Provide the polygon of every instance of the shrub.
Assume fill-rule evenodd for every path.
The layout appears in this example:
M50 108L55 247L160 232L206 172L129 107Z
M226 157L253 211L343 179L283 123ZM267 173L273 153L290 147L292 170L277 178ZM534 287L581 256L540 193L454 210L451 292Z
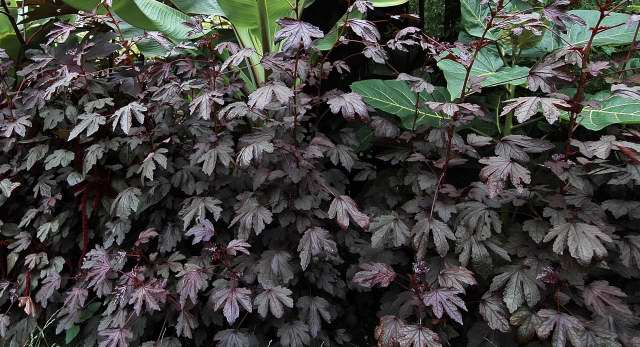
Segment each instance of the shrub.
M635 223L640 219L640 132L633 127L640 118L636 55L638 16L623 14L627 1L598 0L596 10L568 11L569 2L462 0L461 35L456 43L440 42L409 25L412 19L388 14L376 7L395 6L405 1L354 1L332 30L326 32L302 19L303 1L269 3L268 9L232 1L173 1L175 8L155 1L68 2L60 8L73 14L52 25L42 22L47 4L25 17L40 29L11 32L19 47L2 51L2 133L0 163L2 263L0 334L8 346L49 343L91 346L336 346L550 345L557 346L638 346L640 339L635 299L640 273L640 240ZM377 79L352 80L376 74L352 62L363 57L378 70ZM20 26L3 0L5 16L12 30ZM372 13L387 20L384 25L367 19ZM417 56L419 65L396 63ZM226 37L232 24L238 38ZM255 10L256 18L237 14ZM279 18L275 27L265 20Z

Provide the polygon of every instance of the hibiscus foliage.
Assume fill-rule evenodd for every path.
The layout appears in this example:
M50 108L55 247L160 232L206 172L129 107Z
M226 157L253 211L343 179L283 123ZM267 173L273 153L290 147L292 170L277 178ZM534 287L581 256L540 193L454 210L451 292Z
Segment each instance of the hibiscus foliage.
M455 42L443 42L422 31L419 17L404 14L405 0L347 1L331 23L316 22L310 11L323 11L322 2L266 0L143 0L20 2L1 0L0 75L0 336L2 345L145 346L380 346L384 347L497 346L640 346L640 233L640 141L639 20L630 1L597 0L587 11L566 0L460 0L460 32Z

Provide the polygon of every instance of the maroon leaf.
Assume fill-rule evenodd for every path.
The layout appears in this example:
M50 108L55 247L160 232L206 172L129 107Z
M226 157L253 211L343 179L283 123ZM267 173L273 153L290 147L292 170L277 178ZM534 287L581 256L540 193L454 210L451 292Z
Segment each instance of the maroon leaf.
M615 317L616 314L621 314L630 316L633 315L627 304L622 301L628 296L618 288L610 285L607 281L594 281L583 289L583 296L586 306L588 307L594 312L602 316L608 316Z
M574 223L564 222L553 227L545 237L543 241L548 242L554 239L553 250L558 254L563 254L565 248L569 248L570 254L580 262L586 264L590 263L594 256L601 258L607 255L607 250L601 242L613 242L610 236L604 233L596 226L583 223Z
M308 49L312 44L313 38L320 38L325 37L323 33L318 27L302 21L290 19L281 19L276 22L281 26L282 29L275 33L275 41L278 42L282 41L282 47L283 51L294 51L301 48L304 49Z
M463 325L462 316L459 310L460 309L467 311L464 301L457 295L462 292L458 290L449 288L437 288L429 291L422 296L422 300L425 305L432 308L432 310L436 318L442 318L445 311L448 316L457 322Z
M213 306L215 311L223 307L223 313L229 324L233 324L239 316L240 312L240 304L247 312L252 312L251 296L251 292L249 289L232 286L213 290L209 299Z
M363 229L368 229L369 225L369 217L359 210L354 200L346 195L341 195L334 198L330 206L328 213L329 218L335 218L340 226L344 229L348 228L350 218Z
M106 329L99 332L99 335L105 338L100 342L99 347L129 347L128 339L129 340L133 338L133 334L128 329L124 328L115 328L111 329Z
M371 288L377 285L381 287L387 287L395 278L396 274L390 266L382 263L367 263L359 265L361 270L354 275L353 282L358 284L364 287Z
M487 165L480 172L480 177L485 181L490 188L490 196L494 196L501 191L505 183L509 178L514 187L519 191L523 191L524 184L529 184L531 181L530 173L528 169L517 163L509 159L499 156L495 157L485 158L479 159L479 163Z
M425 327L416 325L404 325L400 330L400 336L398 340L401 346L412 347L440 347L442 346L440 342L439 335L431 330Z
M129 301L130 304L134 304L134 310L139 317L144 303L147 311L161 310L160 305L164 304L168 291L165 289L166 281L162 280L151 280L149 281L134 289L134 290Z
M537 97L521 97L505 101L507 104L502 110L501 117L513 111L519 123L523 123L539 112L542 112L547 121L551 124L558 120L560 113L558 106L567 107L571 107L566 101L557 98Z
M584 332L584 327L578 318L571 316L567 314L548 309L543 309L538 312L538 316L542 319L542 323L537 329L537 333L540 338L546 339L553 331L552 342L553 347L565 347L568 338L574 346L584 346L582 339L582 336Z
M353 120L357 116L364 121L368 120L368 114L367 107L360 95L352 92L353 93L346 93L331 97L327 102L329 104L331 111L335 114L341 113L348 120Z

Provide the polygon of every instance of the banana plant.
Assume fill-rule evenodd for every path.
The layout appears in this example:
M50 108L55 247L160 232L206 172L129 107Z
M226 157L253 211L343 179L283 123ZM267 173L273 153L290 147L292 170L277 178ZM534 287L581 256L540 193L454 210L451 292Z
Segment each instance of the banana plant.
M266 77L265 71L260 62L262 56L279 50L279 46L275 42L274 37L277 30L277 20L284 17L296 17L296 11L302 12L305 5L305 0L300 0L296 2L292 0L170 0L173 7L156 0L112 0L112 12L131 26L144 30L161 32L177 42L192 39L191 30L187 24L191 19L190 15L204 15L224 17L231 25L236 36L238 43L245 48L252 48L255 52L248 58L250 89L254 89L265 81ZM89 11L99 6L104 1L100 0L62 0L68 5L80 10ZM371 0L374 7L386 7L402 5L409 0ZM306 0L308 4L312 0Z
M266 75L264 69L260 64L261 57L272 52L276 52L278 48L274 41L274 37L277 30L277 24L276 22L279 18L295 16L296 9L292 7L292 3L287 0L217 0L223 11L225 16L232 25L238 41L241 46L254 49L254 53L249 57L249 62L252 78L256 86L263 83ZM298 3L299 11L304 7L304 1Z

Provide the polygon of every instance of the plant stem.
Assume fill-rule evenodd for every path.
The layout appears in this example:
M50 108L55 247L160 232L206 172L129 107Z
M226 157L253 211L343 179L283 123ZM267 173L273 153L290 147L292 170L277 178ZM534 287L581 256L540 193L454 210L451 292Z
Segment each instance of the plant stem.
M261 42L263 47L262 52L263 56L267 55L270 51L271 47L270 36L270 29L268 21L266 0L258 0L257 4L259 15L259 21L261 32Z
M513 127L513 111L507 114L505 118L505 122L503 128L503 132L504 136L508 136L511 135ZM515 85L509 83L508 88L509 99L513 99L515 96Z
M577 119L578 115L581 111L581 104L584 100L584 94L586 85L588 81L588 74L585 70L589 63L591 51L595 37L600 32L600 27L603 21L608 15L609 12L606 9L607 5L600 6L600 12L598 20L594 27L592 28L590 37L585 47L581 52L582 60L582 67L580 71L580 75L576 93L572 100L574 107L579 107L580 111L573 110L570 114L570 121L567 139L565 145L564 155L566 160L569 156L570 152L570 143L577 125ZM607 4L611 2L607 0Z
M631 44L626 54L622 64L621 69L619 73L619 78L622 79L626 66L636 49L637 41L640 30L640 22L637 23L634 35Z
M463 103L467 95L466 90L474 63L480 51L483 47L486 36L493 25L493 23L499 12L503 9L504 0L498 0L495 11L491 11L491 15L487 24L478 42L468 66L466 66L466 72L459 99L459 103ZM447 130L448 137L447 142L447 146L445 152L445 161L436 186L430 210L429 221L433 220L433 215L438 198L439 192L446 176L451 158L452 140L455 133L455 117L452 117Z

